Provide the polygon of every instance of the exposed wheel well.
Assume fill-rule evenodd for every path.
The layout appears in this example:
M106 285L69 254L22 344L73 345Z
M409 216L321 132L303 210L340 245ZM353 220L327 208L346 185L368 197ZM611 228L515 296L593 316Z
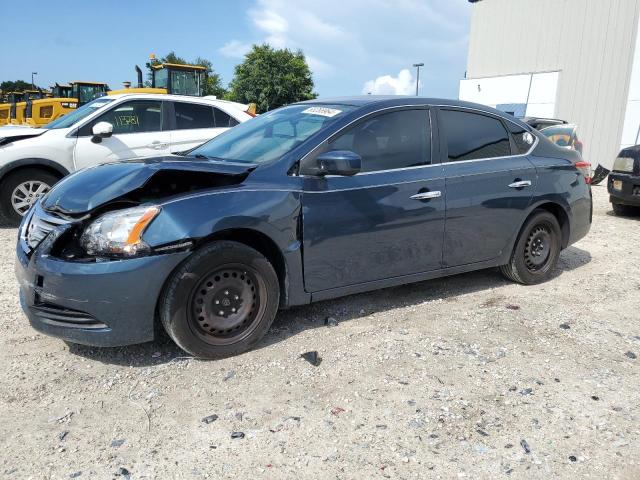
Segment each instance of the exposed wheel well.
M567 248L570 236L570 224L568 215L565 210L562 206L556 203L548 202L543 204L536 207L536 209L540 209L545 210L555 216L559 223L561 228L562 236L562 249Z
M281 305L287 305L287 294L286 281L287 277L286 266L283 255L273 240L263 233L253 230L240 228L220 231L207 238L203 243L207 243L218 240L229 240L244 244L256 250L266 257L272 265L276 272L279 281Z

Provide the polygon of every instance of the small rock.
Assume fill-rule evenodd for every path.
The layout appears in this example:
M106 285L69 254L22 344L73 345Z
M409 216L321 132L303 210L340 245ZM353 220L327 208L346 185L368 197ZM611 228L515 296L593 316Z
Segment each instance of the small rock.
M322 361L322 358L319 356L317 351L310 351L304 353L300 355L301 357L312 365L318 367Z
M79 472L76 472L69 474L69 478L73 478L72 479L80 477L82 475L82 471L77 471Z
M628 351L624 355L631 359L636 359L637 357L637 356L634 352Z
M331 410L331 414L336 416L346 411L344 408L340 407L335 407Z
M131 475L131 472L127 469L123 467L121 467L117 470L116 475L117 476L122 476L125 480L129 480Z
M571 328L569 324L567 323L563 323L558 326L562 329L563 329L567 330Z
M512 310L519 310L520 308L520 306L519 305L511 304L507 304L506 307L507 309Z
M324 323L326 326L333 327L337 326L339 322L338 321L338 320L333 317L327 317Z
M231 438L234 439L241 439L245 438L245 434L242 432L234 432L231 434Z
M516 391L517 389L517 387L515 386L510 386L508 390L512 392Z
M481 429L476 429L476 432L482 436L486 437L490 435L489 434L483 430Z
M223 381L227 381L231 379L236 376L236 371L234 370L230 370L224 375L223 380Z
M523 438L520 442L520 444L525 452L525 454L529 454L531 451L530 447L526 440L524 439Z
M58 435L58 439L61 441L63 441L69 433L69 431L65 430L63 431L61 431Z
M569 459L571 462L575 462L577 461L577 457L573 455L571 455L570 454Z
M218 415L214 414L212 414L202 419L202 422L206 424L210 424L217 420L219 418Z
M526 389L522 389L520 392L521 395L526 396L530 395L533 393L533 389L531 388L524 388Z
M125 439L114 439L113 441L112 439L110 446L116 448L121 446L125 443Z
M598 401L599 399L599 397L595 395L591 396L591 399L595 401Z
M152 354L153 359L154 358L158 358L162 356L161 352L157 351Z

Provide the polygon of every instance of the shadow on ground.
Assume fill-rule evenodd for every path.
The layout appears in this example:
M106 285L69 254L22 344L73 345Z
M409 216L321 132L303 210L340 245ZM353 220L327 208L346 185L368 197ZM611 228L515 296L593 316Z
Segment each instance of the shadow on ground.
M281 342L306 330L325 326L324 321L329 316L335 317L340 322L354 320L373 313L381 313L398 308L408 307L437 299L453 300L458 296L495 288L511 283L502 277L497 269L489 269L415 283L316 303L280 312L269 332L256 348L260 349ZM152 366L185 359L190 357L175 345L164 332L160 332L155 341L144 344L125 347L109 348L98 348L69 344L70 352L93 360L111 364L138 367ZM572 245L562 252L553 278L586 265L591 261L590 253Z

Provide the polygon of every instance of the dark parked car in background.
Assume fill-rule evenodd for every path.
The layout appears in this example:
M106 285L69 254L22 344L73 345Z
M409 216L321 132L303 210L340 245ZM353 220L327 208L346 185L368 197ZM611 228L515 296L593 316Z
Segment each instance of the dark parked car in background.
M609 174L608 184L607 185L613 210L618 215L627 215L640 212L640 145L636 145L622 150L614 162L612 170Z
M540 130L547 127L561 125L569 123L564 120L551 118L537 117L525 117L520 119L525 123L538 130Z
M561 250L588 234L592 216L591 190L579 166L580 154L556 146L531 127L497 110L470 103L419 98L370 96L300 103L274 110L244 123L186 154L102 165L63 178L25 217L19 232L16 269L22 306L35 329L77 343L106 346L142 343L154 339L155 317L178 345L195 356L213 358L239 353L254 346L270 327L278 309L346 295L497 266L511 280L530 285L549 279Z

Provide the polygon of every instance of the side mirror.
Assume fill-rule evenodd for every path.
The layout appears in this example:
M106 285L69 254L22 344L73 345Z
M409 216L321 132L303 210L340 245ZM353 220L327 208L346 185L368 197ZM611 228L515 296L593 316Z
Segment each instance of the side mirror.
M95 143L99 143L104 138L108 138L112 136L113 132L113 125L108 122L97 122L92 128L93 139L91 140Z
M354 152L346 150L334 150L320 154L316 159L318 169L320 175L329 175L352 176L360 172L361 170L361 157Z

